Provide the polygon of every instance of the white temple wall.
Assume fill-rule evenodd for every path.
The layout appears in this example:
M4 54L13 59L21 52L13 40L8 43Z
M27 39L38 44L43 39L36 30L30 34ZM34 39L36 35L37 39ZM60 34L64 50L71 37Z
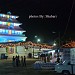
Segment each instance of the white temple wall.
M8 48L0 48L0 58L1 60L1 55L4 54L6 54L4 55L9 57L7 58L12 58L12 57L17 55L22 56L27 56L26 49L25 50L24 46L11 47L8 46Z
M1 54L6 54L6 48L0 48L0 60L1 58Z
M11 57L18 55L16 56L20 55L18 56L24 56L28 57L28 54L31 53L33 57L33 48L32 47L28 47L28 50L27 48L26 50L24 46L19 46L13 47L9 46L6 48L0 48L0 57L1 59L1 54L5 54L5 55L9 57L7 58L13 58ZM35 49L34 47L34 54L40 52L39 49Z

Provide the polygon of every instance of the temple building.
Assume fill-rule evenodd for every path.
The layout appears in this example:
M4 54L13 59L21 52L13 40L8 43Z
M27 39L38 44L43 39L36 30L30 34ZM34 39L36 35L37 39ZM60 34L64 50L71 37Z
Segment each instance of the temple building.
M26 41L27 36L26 38L25 34L22 33L27 31L25 31L21 28L19 26L23 24L21 23L19 23L16 19L20 16L17 16L11 15L11 12L7 12L7 14L4 14L0 13L0 43L11 42L25 41Z
M7 14L0 13L0 58L5 58L3 57L8 56L10 59L12 56L21 55L25 55L25 47L24 46L19 44L19 42L25 42L27 37L26 38L25 34L22 34L27 31L24 31L21 27L20 29L20 25L22 25L22 23L21 23L16 19L20 17L18 16L11 15L11 12L7 12Z

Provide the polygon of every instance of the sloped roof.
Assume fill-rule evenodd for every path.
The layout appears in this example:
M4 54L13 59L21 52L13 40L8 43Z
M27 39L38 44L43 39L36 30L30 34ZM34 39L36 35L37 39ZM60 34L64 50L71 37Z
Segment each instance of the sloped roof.
M75 41L70 41L72 42L67 43L61 47L65 48L75 48Z
M30 41L29 41L25 43L27 45L38 46L42 48L53 48L53 46L44 44L43 45L38 43L34 43Z
M14 43L10 42L12 43L0 44L1 47L12 46L33 46L31 47L36 46L41 48L45 48L52 49L53 47L53 46L45 44L34 43L30 41L26 42L19 42L15 43L17 42Z

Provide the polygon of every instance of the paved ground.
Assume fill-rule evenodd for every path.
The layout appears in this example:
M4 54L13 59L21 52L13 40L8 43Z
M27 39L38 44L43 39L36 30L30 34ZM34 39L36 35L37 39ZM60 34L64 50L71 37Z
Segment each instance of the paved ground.
M37 60L34 59L27 59L27 68L25 67L20 67L22 66L18 67L13 67L12 64L12 60L0 60L0 75L59 75L53 72L48 70L44 71L46 70L35 70L32 68L32 64Z

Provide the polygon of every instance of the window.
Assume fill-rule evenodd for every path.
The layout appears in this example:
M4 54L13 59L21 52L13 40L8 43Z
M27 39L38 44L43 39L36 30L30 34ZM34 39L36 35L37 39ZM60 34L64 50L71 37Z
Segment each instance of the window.
M2 22L3 25L6 25L6 22Z
M2 33L2 29L0 29L0 33Z
M11 30L9 30L9 34L12 34Z
M5 33L5 30L3 28L2 33Z
M17 34L17 31L15 31L15 34Z
M12 30L12 34L15 34L15 32L16 31Z
M0 25L2 25L2 22L0 20Z
M19 31L19 35L22 35L23 32L21 31Z
M8 30L4 31L7 33L5 34L8 34Z

